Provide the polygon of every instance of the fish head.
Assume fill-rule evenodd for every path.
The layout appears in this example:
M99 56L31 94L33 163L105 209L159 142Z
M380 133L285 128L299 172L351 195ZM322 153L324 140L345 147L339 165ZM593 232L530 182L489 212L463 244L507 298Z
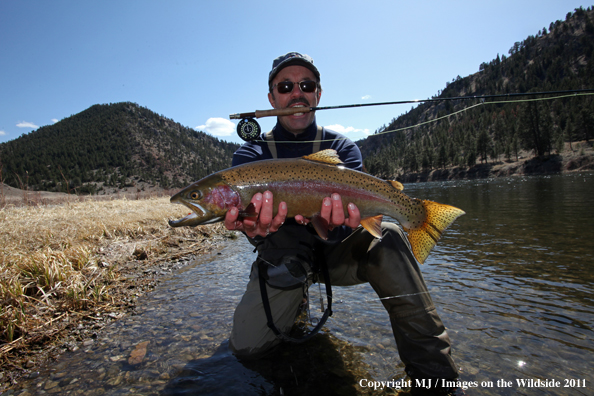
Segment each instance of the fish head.
M192 184L175 194L170 200L171 203L179 203L184 205L193 211L183 218L178 220L169 220L169 225L173 227L188 226L194 226L215 223L223 220L228 209L240 205L240 198L236 191L229 185L216 173Z

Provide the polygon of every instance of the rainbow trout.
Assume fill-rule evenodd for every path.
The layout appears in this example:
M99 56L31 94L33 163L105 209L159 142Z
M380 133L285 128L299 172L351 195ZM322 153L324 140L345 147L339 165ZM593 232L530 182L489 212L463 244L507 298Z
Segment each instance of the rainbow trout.
M254 194L268 190L272 192L275 202L287 202L288 217L299 215L309 219L320 237L327 239L328 226L319 215L323 198L339 193L346 213L346 204L353 202L361 213L361 225L376 238L381 238L381 222L384 214L397 220L406 232L415 258L422 264L445 230L454 220L466 212L455 207L434 202L409 197L402 192L403 185L395 181L386 181L364 173L344 167L335 150L325 150L301 158L265 160L236 166L210 175L186 187L171 198L171 202L183 204L194 211L182 219L168 222L172 227L191 226L214 223L223 220L228 209L237 206L242 217L256 217L255 208L250 201Z

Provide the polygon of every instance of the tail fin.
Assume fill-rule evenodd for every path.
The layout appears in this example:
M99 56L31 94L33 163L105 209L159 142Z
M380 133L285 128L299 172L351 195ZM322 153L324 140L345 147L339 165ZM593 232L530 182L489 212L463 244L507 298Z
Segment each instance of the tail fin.
M431 201L423 200L422 203L426 211L427 217L424 223L418 229L410 230L406 230L408 235L408 239L411 245L412 251L416 259L422 264L428 256L431 250L440 238L444 230L456 220L460 216L466 213L462 210L452 206L438 203Z

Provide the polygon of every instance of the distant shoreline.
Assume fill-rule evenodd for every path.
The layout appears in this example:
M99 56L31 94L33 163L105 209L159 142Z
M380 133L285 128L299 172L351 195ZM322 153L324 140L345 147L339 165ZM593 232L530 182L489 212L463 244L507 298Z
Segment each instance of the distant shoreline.
M489 163L479 164L469 167L451 167L422 172L408 173L398 176L397 180L404 183L409 183L435 181L481 179L498 177L559 174L579 172L580 171L594 171L594 151L590 145L587 150L565 151L561 154L552 155L542 158L535 157L527 159L522 157L517 161L501 161Z
M470 167L453 166L421 172L407 173L396 176L387 177L387 179L395 179L403 183L410 183L434 181L481 179L497 177L558 174L586 171L594 171L594 154L593 141L573 142L573 150L569 148L569 144L565 143L565 148L561 154L554 154L541 158L536 157L526 158L527 154L523 152L518 160L503 160L480 163ZM145 191L130 189L117 190L110 194L100 195L79 195L44 191L22 190L0 183L0 209L6 205L28 205L59 204L67 202L90 200L104 200L125 199L134 200L170 196L175 193L177 189L152 188Z

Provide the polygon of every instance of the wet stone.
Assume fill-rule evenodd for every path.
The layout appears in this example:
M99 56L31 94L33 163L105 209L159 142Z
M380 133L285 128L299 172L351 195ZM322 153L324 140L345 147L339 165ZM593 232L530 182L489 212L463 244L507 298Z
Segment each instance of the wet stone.
M48 380L43 388L43 389L47 391L48 390L52 389L58 386L59 384L59 382L57 381Z
M123 382L125 376L121 375L116 376L118 377L112 378L106 381L106 385L114 387L119 385L119 384Z
M149 343L149 341L145 341L138 344L132 352L128 360L128 364L135 365L141 363L144 358L146 355L147 351L147 347Z

